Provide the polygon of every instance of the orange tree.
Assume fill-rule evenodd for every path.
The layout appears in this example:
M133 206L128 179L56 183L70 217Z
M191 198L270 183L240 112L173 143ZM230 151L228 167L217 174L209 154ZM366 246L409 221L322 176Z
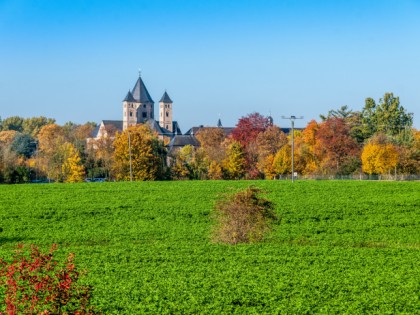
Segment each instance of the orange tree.
M398 153L397 149L394 145L390 144L383 144L367 143L364 148L361 156L362 162L362 169L365 173L370 174L385 174L390 172L394 168L395 168L398 162Z
M117 180L130 180L130 146L131 148L131 160L133 180L151 180L162 179L164 175L164 166L166 153L162 141L158 140L148 126L144 125L136 125L124 130L121 134L117 134L114 144L115 149L114 154L113 174Z

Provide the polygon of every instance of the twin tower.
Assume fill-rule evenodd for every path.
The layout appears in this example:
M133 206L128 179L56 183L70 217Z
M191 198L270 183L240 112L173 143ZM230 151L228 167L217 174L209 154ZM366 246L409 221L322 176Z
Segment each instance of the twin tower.
M154 103L140 75L132 91L129 91L123 101L123 130L124 130L131 126L155 120L154 115ZM173 103L166 91L165 91L159 102L159 126L167 130L171 133L175 133L174 124L172 116L172 105Z

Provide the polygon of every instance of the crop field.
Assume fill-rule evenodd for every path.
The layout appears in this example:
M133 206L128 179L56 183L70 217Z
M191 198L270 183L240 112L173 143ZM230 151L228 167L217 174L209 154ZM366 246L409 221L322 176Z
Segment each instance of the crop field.
M63 259L70 252L75 252L77 268L89 271L82 281L94 286L93 303L106 314L373 314L420 314L420 182L312 181L299 181L294 183L282 181L172 181L166 182L52 184L0 186L0 257L9 258L18 243L36 244L46 251L54 242L59 244L57 255ZM211 243L213 205L223 192L234 192L251 184L268 191L267 198L274 201L279 218L272 233L261 243L231 246Z

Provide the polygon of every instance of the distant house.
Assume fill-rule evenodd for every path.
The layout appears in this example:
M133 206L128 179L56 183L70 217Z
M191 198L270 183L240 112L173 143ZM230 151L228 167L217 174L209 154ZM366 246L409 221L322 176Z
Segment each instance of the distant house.
M169 155L170 154L172 154L181 148L186 147L184 146L190 145L196 148L200 146L200 143L195 136L191 135L177 135L172 138L172 139L168 145L167 146Z

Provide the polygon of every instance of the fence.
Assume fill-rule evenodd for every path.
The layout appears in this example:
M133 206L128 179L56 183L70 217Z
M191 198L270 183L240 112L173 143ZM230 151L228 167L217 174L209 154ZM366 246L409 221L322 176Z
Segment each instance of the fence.
M420 175L410 174L412 175L391 175L393 174L377 175L356 174L352 175L301 175L295 176L295 180L361 180L384 181L420 181ZM275 178L277 180L291 180L291 175L281 175Z

